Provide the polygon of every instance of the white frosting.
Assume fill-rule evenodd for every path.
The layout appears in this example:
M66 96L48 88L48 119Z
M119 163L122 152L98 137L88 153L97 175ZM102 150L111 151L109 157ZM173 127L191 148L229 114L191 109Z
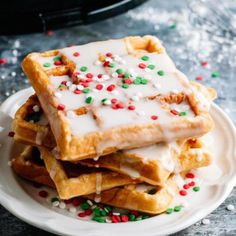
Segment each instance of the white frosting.
M37 145L42 145L42 142L46 134L44 133L46 132L39 132L41 131L37 132L35 141Z
M96 176L96 193L95 202L100 202L101 198L100 195L102 188L102 173L97 173Z

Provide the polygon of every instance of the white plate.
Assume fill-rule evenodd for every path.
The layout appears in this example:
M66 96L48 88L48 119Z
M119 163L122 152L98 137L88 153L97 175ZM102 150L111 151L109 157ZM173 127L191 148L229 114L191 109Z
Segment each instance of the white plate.
M210 133L213 138L212 143L214 151L215 162L212 166L203 168L196 173L198 180L202 182L201 187L201 191L197 193L192 193L187 196L182 198L187 203L185 208L180 213L174 213L170 215L164 214L141 221L118 224L103 224L87 220L76 219L62 214L41 203L25 190L27 183L18 179L14 174L8 164L12 152L16 150L12 148L13 143L11 138L6 136L10 128L11 120L10 116L13 117L16 110L28 97L34 91L31 89L25 89L8 98L2 105L0 109L6 114L0 113L0 125L5 128L0 134L1 151L0 166L0 203L7 209L19 218L30 224L40 228L60 235L93 236L108 236L133 235L138 236L145 235L154 236L173 233L183 229L193 224L207 215L219 206L227 197L230 193L236 181L236 141L235 128L233 124L230 120L217 105L212 105L211 113L216 124L215 129Z

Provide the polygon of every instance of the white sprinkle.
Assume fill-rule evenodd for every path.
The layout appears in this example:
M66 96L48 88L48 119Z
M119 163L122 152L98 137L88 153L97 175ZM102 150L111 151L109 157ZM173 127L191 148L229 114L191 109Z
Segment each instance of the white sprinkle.
M110 100L106 100L102 103L106 105L111 105L111 101Z
M138 96L134 96L130 99L134 101L139 101L139 97Z
M112 74L113 79L114 78L118 78L118 73L114 72Z
M83 90L85 88L81 85L78 85L76 86L78 90Z
M197 161L200 162L201 162L203 158L202 157L201 155L198 155L196 158Z
M76 114L72 111L67 111L67 117L70 118L75 118L76 116Z
M62 94L58 92L55 92L54 95L55 97L60 98L62 97Z
M140 111L135 112L140 116L144 116L145 114L146 113L142 110Z
M102 75L102 78L105 80L109 80L110 78L110 76L108 75Z
M161 87L161 85L157 83L153 84L154 87L158 89L162 88Z
M4 127L0 126L0 131L1 133L4 129Z
M227 210L232 211L235 209L234 205L230 204L227 206Z
M13 55L16 56L18 55L18 50L14 49L12 52Z
M93 158L94 161L98 161L100 156L97 156Z
M111 223L112 221L108 219L106 219L106 223Z
M87 200L87 202L91 207L93 204L94 203L90 200Z
M111 214L118 216L121 214L118 212L114 212Z
M105 61L112 62L113 61L112 58L108 57L107 58L106 56Z
M102 63L102 62L98 60L93 63L96 65L101 65Z
M38 105L34 105L33 108L34 113L35 112L39 112L40 109Z
M76 208L75 207L71 207L67 210L69 210L69 212L74 213L76 212Z
M53 201L52 204L52 206L56 207L59 206L60 202L58 201Z
M144 72L150 72L152 70L148 68L143 69L146 71Z
M65 209L66 208L66 204L64 202L60 202L59 205L60 210L61 209Z
M5 80L4 79L7 77L5 75L1 75L1 79Z
M97 207L97 205L93 205L92 207L91 205L91 209L93 209Z
M15 48L19 48L20 46L20 41L18 40L17 39L14 43L13 47Z
M14 71L12 71L11 74L12 77L15 77L16 76L16 72Z
M8 166L12 167L10 166L12 166L12 161L8 161Z
M202 222L202 224L207 225L209 225L211 223L209 219L203 219Z

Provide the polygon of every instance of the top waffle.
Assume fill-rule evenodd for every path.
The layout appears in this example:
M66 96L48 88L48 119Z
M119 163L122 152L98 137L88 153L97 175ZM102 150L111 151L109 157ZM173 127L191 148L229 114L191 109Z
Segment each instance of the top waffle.
M208 111L209 105L191 86L187 79L174 65L157 38L150 36L143 37L127 37L122 39L91 43L80 46L74 46L62 49L40 53L32 53L27 56L22 63L23 69L33 85L42 107L48 119L57 144L57 150L60 154L62 160L79 160L94 157L111 153L119 149L125 149L144 146L163 141L169 141L184 138L200 136L212 129L213 123Z

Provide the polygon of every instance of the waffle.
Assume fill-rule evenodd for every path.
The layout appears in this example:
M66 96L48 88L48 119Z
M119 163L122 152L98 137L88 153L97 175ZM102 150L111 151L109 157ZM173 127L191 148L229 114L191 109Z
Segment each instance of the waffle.
M127 149L145 146L160 142L200 136L209 131L213 126L213 122L208 112L208 105L203 102L184 75L178 71L157 38L150 36L142 37L128 37L117 40L111 40L39 53L31 53L24 60L22 64L23 70L30 80L42 107L49 121L62 160L73 161L109 154L121 149Z
M177 191L177 187L174 182L170 177L165 186L159 187L154 186L147 184L130 184L113 188L105 191L102 191L99 195L101 203L108 204L126 209L136 210L148 213L154 214L158 214L164 211L169 207L173 200L174 195ZM52 180L49 175L45 166L42 159L40 159L40 153L37 148L34 148L28 145L23 152L17 158L12 160L12 167L15 172L20 176L24 178L33 182L39 183L51 187L56 188ZM97 196L96 194L91 194L83 197L91 199L96 200Z

